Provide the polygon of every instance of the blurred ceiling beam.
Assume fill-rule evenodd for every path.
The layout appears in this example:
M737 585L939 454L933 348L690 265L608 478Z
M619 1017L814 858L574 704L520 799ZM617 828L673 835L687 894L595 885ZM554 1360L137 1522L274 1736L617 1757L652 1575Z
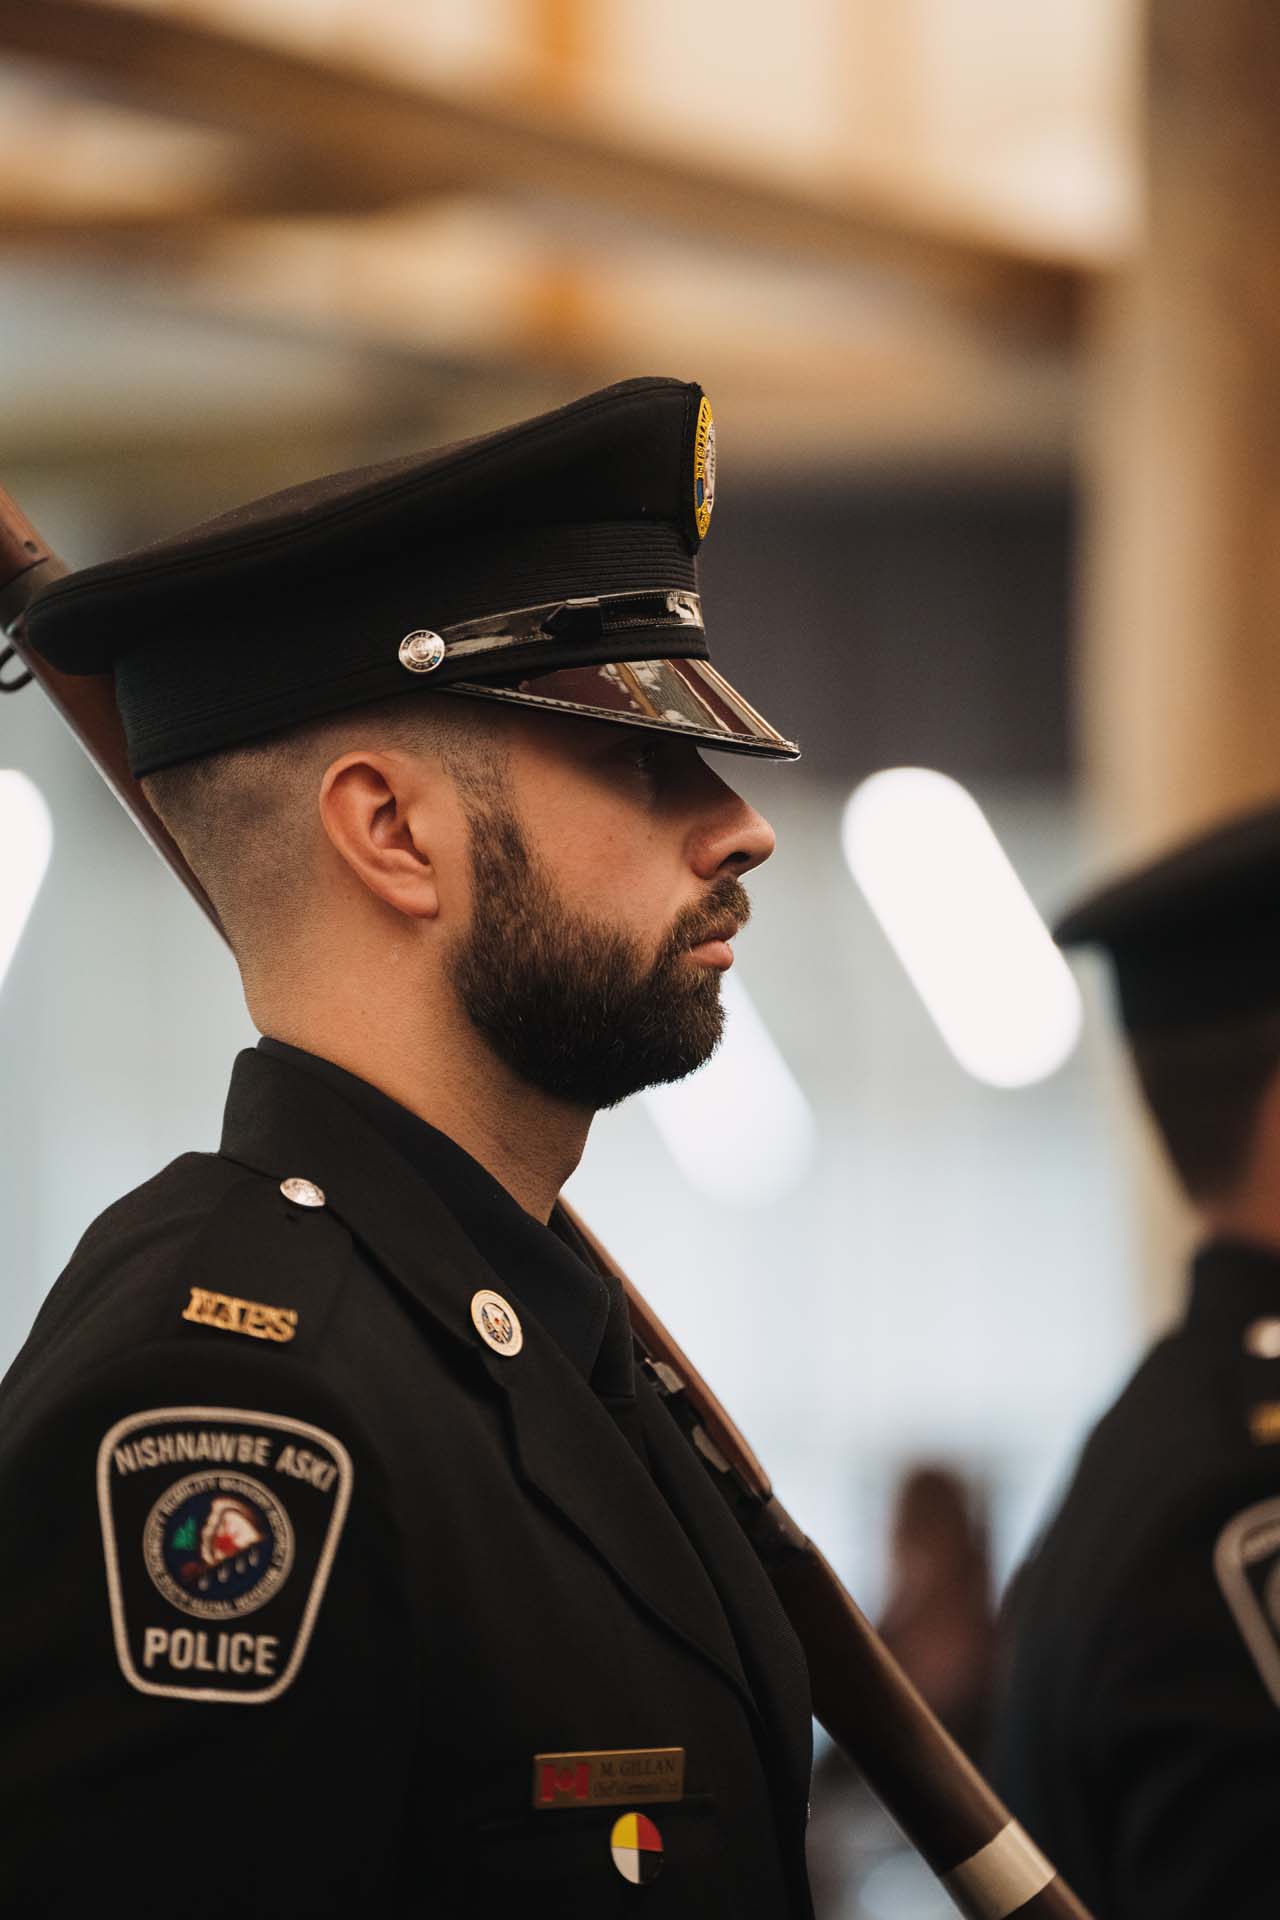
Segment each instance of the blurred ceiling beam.
M810 456L902 431L910 444L927 435L934 415L943 448L960 421L966 438L989 419L991 442L1007 452L1021 433L1035 456L1064 453L1070 367L1057 345L1001 340L981 325L961 323L913 290L857 289L833 304L822 279L715 259L699 270L688 242L656 247L628 239L556 247L523 233L517 217L482 201L462 199L359 221L247 221L187 231L157 247L142 235L104 242L98 257L127 267L135 287L274 335L335 342L374 361L446 365L478 376L498 366L563 385L565 395L645 368L693 371L738 418L758 453L781 459L800 446ZM668 296L672 284L688 288L679 303Z
M542 223L585 209L750 252L835 269L874 267L905 277L951 306L998 327L1063 338L1073 323L1080 264L1042 254L920 197L865 191L837 195L664 155L543 101L465 98L422 82L406 83L337 55L324 59L151 8L145 11L117 0L0 0L0 46L49 64L95 94L254 141L260 151L253 164L290 170L314 213L333 211L335 194L384 202L448 188L523 201Z
M261 218L306 217L314 212L315 187L288 170L272 173L264 171L206 186L180 186L158 182L154 190L133 193L104 184L51 185L22 178L30 157L24 153L20 164L9 165L8 143L0 138L0 242L25 251L49 248L89 258L132 257L140 250L186 249L203 233Z
M157 527L182 525L248 497L332 470L463 437L568 401L584 384L540 373L523 361L441 366L450 388L446 401L413 394L410 369L392 354L383 361L372 355L366 378L345 406L318 403L265 416L228 408L221 423L184 407L181 418L154 409L142 422L120 407L95 414L17 422L3 435L3 476L42 475L135 502L149 497ZM1042 370L946 388L932 377L904 401L897 377L870 401L845 392L828 404L714 379L712 388L736 486L759 474L808 478L819 473L901 476L955 475L1002 480L1060 478L1070 461L1076 407L1075 388L1067 374Z
M113 236L180 236L204 225L265 216L356 215L379 210L401 195L363 181L343 167L319 166L298 154L263 154L241 139L40 88L7 88L0 118L0 239L25 243L109 245Z

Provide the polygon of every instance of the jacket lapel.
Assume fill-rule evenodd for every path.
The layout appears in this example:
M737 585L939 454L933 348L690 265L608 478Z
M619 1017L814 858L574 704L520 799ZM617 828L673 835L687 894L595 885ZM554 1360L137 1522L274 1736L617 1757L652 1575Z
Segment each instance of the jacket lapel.
M733 1635L713 1582L660 1490L599 1400L535 1323L518 1358L508 1365L507 1397L519 1467L524 1480L553 1504L584 1542L603 1558L645 1608L722 1671L751 1705L751 1695Z
M530 1313L523 1313L524 1345L515 1358L500 1358L482 1344L470 1320L470 1302L476 1291L490 1287L522 1307L517 1276L494 1273L428 1183L373 1127L329 1086L285 1061L248 1051L236 1060L223 1128L222 1155L275 1179L302 1176L323 1188L328 1206L413 1304L472 1353L506 1403L518 1472L607 1565L640 1605L712 1665L754 1704L722 1601L680 1522L599 1399Z
M743 1650L748 1681L766 1736L761 1750L778 1777L781 1794L803 1806L808 1796L812 1749L808 1670L803 1650L745 1533L714 1484L712 1476L647 1383L641 1381L639 1396L646 1442L658 1483L704 1563L715 1568L717 1589L737 1645Z

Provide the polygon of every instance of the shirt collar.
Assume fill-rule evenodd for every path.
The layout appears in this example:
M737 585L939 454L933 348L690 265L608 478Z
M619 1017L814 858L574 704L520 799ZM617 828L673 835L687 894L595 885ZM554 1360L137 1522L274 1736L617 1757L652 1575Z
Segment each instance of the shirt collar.
M455 1141L356 1075L319 1056L266 1036L258 1042L259 1051L318 1076L361 1114L429 1183L480 1254L510 1288L516 1304L532 1313L582 1375L605 1397L634 1392L633 1356L625 1299L617 1280L597 1273L582 1243L558 1207L547 1227L525 1212L500 1183Z

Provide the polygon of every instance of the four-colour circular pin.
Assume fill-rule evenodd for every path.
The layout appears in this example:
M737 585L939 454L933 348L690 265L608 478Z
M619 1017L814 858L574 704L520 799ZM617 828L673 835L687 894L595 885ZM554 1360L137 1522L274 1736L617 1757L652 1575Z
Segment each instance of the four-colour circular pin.
M663 1842L655 1823L642 1813L630 1812L618 1818L612 1829L610 1840L612 1858L619 1873L629 1882L639 1885L649 1884L657 1877L663 1865Z
M480 1290L473 1297L471 1303L471 1315L474 1326L487 1346L504 1358L514 1358L522 1349L523 1333L519 1318L515 1311L503 1297L491 1290Z

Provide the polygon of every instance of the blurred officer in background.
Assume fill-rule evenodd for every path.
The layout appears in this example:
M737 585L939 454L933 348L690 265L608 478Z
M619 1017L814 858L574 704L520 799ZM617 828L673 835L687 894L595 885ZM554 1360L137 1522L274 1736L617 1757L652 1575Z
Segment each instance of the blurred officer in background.
M913 1467L898 1489L892 1523L886 1602L877 1626L882 1639L949 1731L972 1757L980 1757L987 1743L994 1655L994 1609L988 1540L982 1492L944 1464Z
M697 386L633 381L479 440L297 489L46 589L29 615L30 644L68 673L113 672L133 767L222 916L263 1041L236 1061L218 1153L187 1153L91 1225L0 1393L0 1909L78 1918L105 1899L133 1915L624 1915L807 1917L803 1848L811 1729L805 1661L759 1562L635 1359L621 1284L599 1271L557 1202L598 1110L705 1061L721 1032L720 978L749 907L742 878L772 852L772 830L701 759L700 747L792 759L796 751L710 666L695 567L715 499L715 428Z
M1098 943L1111 955L1123 1022L1143 1095L1196 1217L1199 1236L1184 1318L1154 1349L1088 1442L1062 1506L1012 1588L1005 1620L1012 1640L994 1764L994 1783L1100 1920L1272 1920L1280 1900L1274 1829L1280 1797L1280 808L1231 822L1090 898L1055 929L1060 944Z

